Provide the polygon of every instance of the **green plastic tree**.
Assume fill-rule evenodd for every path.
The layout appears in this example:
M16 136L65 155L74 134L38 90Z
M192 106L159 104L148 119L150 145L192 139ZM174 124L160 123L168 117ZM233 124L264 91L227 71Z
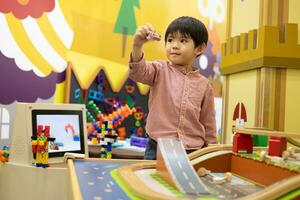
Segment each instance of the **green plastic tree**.
M139 0L122 0L122 4L121 5L116 23L114 29L114 33L118 33L122 34L123 37L122 42L122 57L124 57L126 44L127 35L134 35L135 32L137 27L136 22L134 10L134 6L135 7L139 8Z

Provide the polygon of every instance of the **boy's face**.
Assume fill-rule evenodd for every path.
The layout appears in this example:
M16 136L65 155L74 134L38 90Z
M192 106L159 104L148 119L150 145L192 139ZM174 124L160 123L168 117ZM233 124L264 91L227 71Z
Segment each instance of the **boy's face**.
M195 47L194 42L191 37L184 35L179 32L174 32L176 33L169 34L165 45L166 47L166 53L167 57L172 64L188 67L192 67L191 66L194 60L201 52L203 48L202 47L204 46L200 45L200 47Z

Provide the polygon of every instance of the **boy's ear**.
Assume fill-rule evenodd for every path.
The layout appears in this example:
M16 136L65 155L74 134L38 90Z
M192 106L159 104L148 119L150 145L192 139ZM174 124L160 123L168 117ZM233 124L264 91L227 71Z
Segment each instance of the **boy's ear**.
M203 43L196 48L196 52L197 56L200 56L206 47L206 45L207 44Z

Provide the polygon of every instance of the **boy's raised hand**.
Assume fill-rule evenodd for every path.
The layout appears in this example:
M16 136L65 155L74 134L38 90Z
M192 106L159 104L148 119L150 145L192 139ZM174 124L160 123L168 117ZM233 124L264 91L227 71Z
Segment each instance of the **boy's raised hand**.
M155 40L159 41L160 39L160 35L156 33L154 28L149 23L138 28L134 36L134 46L138 47L142 47L144 43L145 43L150 40Z

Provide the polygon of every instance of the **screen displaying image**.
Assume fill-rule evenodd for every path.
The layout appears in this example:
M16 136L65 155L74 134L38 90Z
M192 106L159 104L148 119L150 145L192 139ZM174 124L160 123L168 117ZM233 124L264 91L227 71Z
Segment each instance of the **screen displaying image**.
M49 148L49 153L54 152L60 152L73 151L80 150L80 141L79 132L80 134L79 125L79 116L77 115L36 115L37 125L50 126L50 137L56 138L55 139L54 145L58 147L53 148Z

